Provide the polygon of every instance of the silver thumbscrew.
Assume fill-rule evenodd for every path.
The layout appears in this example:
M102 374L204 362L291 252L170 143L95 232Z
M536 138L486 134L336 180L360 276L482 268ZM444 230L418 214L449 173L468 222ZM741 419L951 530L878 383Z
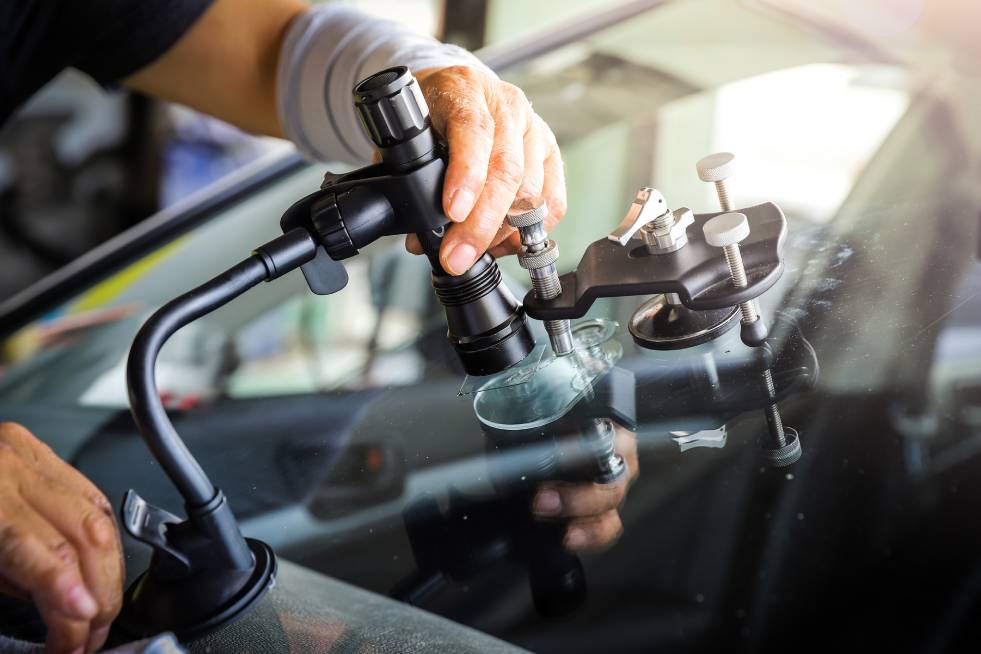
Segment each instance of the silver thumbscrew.
M727 151L707 155L696 163L696 170L701 181L714 183L723 213L707 221L702 227L707 244L722 247L733 284L737 288L745 288L749 283L738 244L750 234L748 220L744 214L732 211L732 205L726 181L735 171L735 156ZM785 428L776 401L775 386L770 369L766 368L762 374L769 401L765 411L771 438L770 447L766 448L767 459L772 465L780 467L792 464L801 457L801 446L795 429ZM743 340L747 342L748 334L757 345L765 338L766 332L754 300L739 303L743 328ZM753 325L756 329L747 330L746 325Z
M544 224L549 211L544 201L538 208L522 213L508 213L507 222L518 230L522 245L518 255L519 264L528 271L537 297L542 300L551 300L561 295L561 285L555 264L558 259L559 251L554 241L548 239ZM573 353L574 348L570 320L545 320L544 325L554 352L558 357Z
M696 162L696 169L699 177L702 181L714 183L722 211L727 212L733 209L726 183L727 178L731 177L735 171L735 155L728 152L719 152L707 156Z
M710 245L722 248L730 273L733 284L736 288L745 288L749 284L738 243L748 237L750 232L748 221L744 214L736 212L730 212L713 217L702 226L706 242ZM756 322L759 317L754 301L750 300L739 304L742 315L742 323L747 325Z
M748 281L738 243L749 236L750 231L747 217L743 213L731 212L713 217L703 225L703 232L707 243L713 246L722 247L733 284L737 288L746 288ZM765 410L772 443L765 450L767 459L772 465L780 467L792 464L801 457L801 447L795 431L789 428L785 429L776 401L775 385L769 367L763 370L763 378L768 397L768 402ZM743 325L763 326L754 302L749 301L739 304ZM793 432L788 440L787 431ZM761 330L762 337L765 337L765 331Z

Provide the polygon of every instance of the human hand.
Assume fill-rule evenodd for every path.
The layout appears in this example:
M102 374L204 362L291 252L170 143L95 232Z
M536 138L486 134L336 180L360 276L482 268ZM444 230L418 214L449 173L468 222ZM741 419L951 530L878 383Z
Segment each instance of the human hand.
M91 482L57 456L26 429L13 423L0 423L0 592L33 601L48 627L46 653L93 652L104 644L112 621L118 614L121 604L124 569L121 546L109 502Z
M622 531L619 509L626 496L628 489L639 473L636 438L635 433L615 423L615 450L624 460L628 471L612 484L555 482L543 483L532 500L532 511L538 517L547 519L566 518L568 522L563 540L565 547L573 551L590 551L602 549L616 540Z
M416 76L428 104L433 127L447 140L450 159L444 179L443 209L453 223L444 236L440 252L440 260L445 270L452 274L463 274L486 250L496 257L516 252L521 244L517 232L504 221L509 209L526 211L538 206L544 200L550 208L545 227L549 231L564 216L566 209L566 191L562 159L553 132L533 110L522 90L466 65L420 70ZM406 240L406 248L417 255L422 253L418 239L410 234Z

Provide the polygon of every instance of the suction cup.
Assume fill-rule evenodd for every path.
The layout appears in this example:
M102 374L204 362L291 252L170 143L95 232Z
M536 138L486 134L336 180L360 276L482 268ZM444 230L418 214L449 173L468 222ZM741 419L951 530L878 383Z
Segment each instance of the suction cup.
M636 344L643 348L657 350L674 350L700 345L718 337L739 323L739 311L737 307L700 311L694 311L681 304L669 304L664 294L655 296L639 306L631 318L628 327Z
M276 560L272 549L262 541L245 539L255 563L252 569L239 570L229 569L205 570L172 580L156 574L153 565L126 590L123 610L114 625L116 634L132 639L146 637L170 630L182 641L191 640L244 615L274 584L276 569Z
M532 429L554 422L570 411L591 389L594 383L612 369L622 356L623 348L619 341L614 338L618 325L614 322L599 319L586 321L573 326L572 333L575 350L573 355L559 357L550 352L539 359L532 358L532 367L506 371L487 379L475 392L474 406L475 414L482 424L491 428L508 431Z

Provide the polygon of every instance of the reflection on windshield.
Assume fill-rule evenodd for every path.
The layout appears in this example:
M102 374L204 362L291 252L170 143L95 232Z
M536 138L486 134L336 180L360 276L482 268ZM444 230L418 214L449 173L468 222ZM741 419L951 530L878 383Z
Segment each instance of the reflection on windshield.
M588 243L614 227L632 190L652 183L697 212L715 208L711 188L698 180L690 164L707 152L731 148L746 163L732 187L737 207L776 198L789 221L784 278L760 299L761 313L773 320L771 374L783 422L799 431L807 449L797 470L777 472L766 466L758 447L768 436L765 364L741 345L736 331L685 352L645 352L618 333L623 355L569 411L537 407L547 424L535 425L532 413L481 422L472 395L457 396L463 376L446 347L423 262L376 245L378 261L352 271L351 287L337 299L311 298L302 280L283 278L214 316L201 332L179 333L162 359L160 387L170 391L175 425L227 495L246 531L307 566L379 592L395 592L427 609L539 651L601 651L613 641L625 651L717 651L734 643L748 651L794 649L806 630L816 647L840 648L840 631L824 627L849 614L884 648L947 650L971 630L979 539L968 527L976 517L981 439L981 270L978 254L981 91L977 79L946 69L918 73L846 50L744 3L677 2L510 72L559 135L569 178L570 214L554 233L569 271ZM4 416L24 422L114 497L138 485L154 503L179 509L126 414L121 367L136 327L151 309L217 271L276 229L270 218L318 183L324 171L314 165L186 235L179 264L162 255L138 277L71 302L34 325L24 348L7 341L0 396ZM593 496L608 447L607 419L614 425L614 451L637 478L615 520L561 508ZM626 323L641 299L597 301L588 317ZM593 544L613 546L606 554L575 554L568 528L587 515ZM554 625L536 617L577 607L575 618ZM502 264L514 281L528 278L512 261ZM922 639L895 625L922 624ZM243 234L239 244L217 234Z

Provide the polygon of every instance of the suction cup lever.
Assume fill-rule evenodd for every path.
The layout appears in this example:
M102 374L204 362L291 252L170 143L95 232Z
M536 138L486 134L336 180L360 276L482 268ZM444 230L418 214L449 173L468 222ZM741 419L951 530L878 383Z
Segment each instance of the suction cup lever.
M135 539L152 547L155 552L169 556L176 566L183 568L186 573L192 568L190 558L169 540L169 530L174 526L179 525L183 522L178 516L150 504L130 488L125 494L121 511L121 522L126 533Z

